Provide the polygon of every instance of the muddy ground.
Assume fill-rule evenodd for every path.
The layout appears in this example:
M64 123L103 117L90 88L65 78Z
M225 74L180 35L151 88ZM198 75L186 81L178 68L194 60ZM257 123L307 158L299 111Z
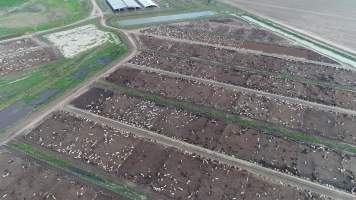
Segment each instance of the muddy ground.
M350 163L356 162L356 157L352 157L318 146L309 145L292 141L285 138L276 137L262 131L249 127L226 123L218 119L211 118L186 111L162 106L150 101L128 96L119 92L115 93L99 88L94 88L73 102L76 107L131 125L153 131L166 136L177 139L212 150L224 153L248 161L258 163L265 167L278 170L312 180L324 184L328 184L349 191L356 185L353 181L356 175L356 171L352 169Z
M291 78L284 78L272 73L264 73L252 72L234 67L224 66L219 66L201 62L187 58L182 58L174 56L165 55L161 55L153 51L144 51L129 61L137 65L147 66L181 74L188 75L205 79L213 80L243 87L296 98L332 106L336 106L348 109L356 110L356 92L348 90L335 89L330 86L325 86L308 83L308 80L304 81L296 80L291 80Z
M95 166L100 170L104 170L111 176L128 181L148 189L153 193L166 199L202 199L206 200L227 199L307 199L313 198L309 192L305 191L299 191L294 188L287 186L268 182L245 171L204 159L196 155L185 154L174 149L162 146L158 144L134 137L129 133L100 126L92 122L74 117L62 112L56 113L31 133L25 137L26 140L42 147L67 156L73 159L78 159L87 165ZM315 196L317 199L321 197Z
M1 199L17 200L22 199L47 199L51 200L60 199L71 199L111 200L124 200L124 199L102 190L102 189L86 184L74 177L51 167L50 167L43 163L39 163L22 155L20 156L12 152L2 148L0 155L0 171L1 175L0 180L0 195Z
M226 49L180 42L169 40L159 39L154 37L144 36L140 35L139 38L142 48L156 51L162 54L171 53L169 54L174 54L180 57L192 57L214 62L218 62L227 66L235 66L248 68L256 70L260 70L280 74L287 74L298 77L301 77L314 80L332 82L343 85L356 86L356 71L354 71L328 66L307 63L300 61L295 61L264 55L259 55L234 51Z
M217 18L213 19L209 19L191 22L186 22L171 24L161 25L142 30L141 33L147 33L179 38L192 39L195 41L201 41L206 43L221 44L226 44L226 46L234 46L238 47L242 42L247 41L253 41L257 42L273 44L277 44L285 46L293 46L293 42L287 40L277 35L272 33L253 25L243 21L236 18ZM195 37L200 34L200 36L204 36L204 33L211 37Z
M293 43L270 32L237 19L238 18L227 18L220 21L212 20L204 20L196 22L172 24L168 25L161 25L157 27L146 29L140 32L147 34L151 34L195 41L226 46L230 46L238 48L261 51L266 53L270 53L291 56L316 61L336 64L336 62L328 58L310 50L299 46L292 45Z
M24 38L26 39L16 40L17 41L4 42L0 43L0 56L3 56L7 54L13 53L17 51L20 51L25 50L28 48L32 48L38 46L38 44L33 40L29 38Z
M0 76L8 74L14 72L22 71L23 70L32 68L41 64L47 63L57 59L60 57L59 52L52 47L44 46L39 44L35 41L31 39L27 38L28 39L17 40L9 42L4 43L0 43Z
M160 74L153 72L149 72L131 68L120 68L106 79L115 84L127 87L147 93L177 100L190 102L197 105L208 107L222 111L237 114L248 118L266 122L276 125L303 131L308 134L315 135L338 140L352 144L356 144L356 134L352 131L356 129L355 116L323 111L303 105L280 100L253 93L248 93L220 87L213 85L174 77Z

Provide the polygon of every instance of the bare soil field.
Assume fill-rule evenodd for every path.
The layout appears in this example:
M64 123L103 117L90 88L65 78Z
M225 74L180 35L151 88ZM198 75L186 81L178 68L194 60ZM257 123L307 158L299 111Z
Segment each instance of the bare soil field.
M224 88L209 84L177 78L152 72L129 68L120 68L106 79L115 84L152 94L161 96L179 101L186 101L198 105L209 107L215 109L240 115L244 117L250 118L293 129L301 130L307 134L316 135L328 138L335 139L352 144L356 144L356 134L351 130L355 130L355 116L323 111L312 108L305 105L297 104L253 93Z
M244 160L261 164L262 166L299 176L324 184L332 185L350 192L356 185L353 181L356 175L356 171L352 167L352 163L356 162L356 157L349 156L317 146L299 143L283 138L276 137L264 132L250 127L233 124L228 124L220 120L178 109L165 107L150 101L128 96L119 92L113 92L99 88L94 88L71 103L77 107L127 124L146 129L173 138L239 158Z
M356 110L356 92L348 90L335 89L330 86L324 86L306 83L306 81L293 80L281 77L272 73L263 73L251 72L234 67L217 66L212 64L203 63L192 59L166 55L160 55L159 53L152 51L143 51L130 61L131 63L144 66L147 66L181 74L207 79L213 80L230 84L258 90L281 95L290 97L294 97L305 100L332 106L336 106L348 109Z
M0 43L0 76L2 76L14 72L23 71L21 70L29 69L42 64L50 62L59 58L59 54L52 48L43 46L31 39L27 38L28 39L23 39L4 43Z
M334 44L338 47L354 53L356 52L356 42L354 38L356 34L356 14L353 9L356 5L356 1L342 0L337 1L329 0L316 0L312 1L304 0L293 1L277 0L257 0L253 1L245 0L224 1L224 2L240 8L262 17L266 18L289 27L297 31L313 37L331 44Z
M328 58L317 53L299 46L292 45L292 42L278 36L270 32L247 23L236 18L225 18L227 19L204 20L202 21L170 25L163 25L156 27L143 30L142 33L159 35L182 39L186 39L196 41L240 48L261 51L267 53L279 54L284 55L292 56L309 60L317 61L336 64L336 62Z
M346 69L314 64L307 63L299 61L295 61L264 55L259 55L248 53L244 53L226 49L208 46L192 44L161 39L153 37L141 35L138 39L141 43L142 48L149 49L165 54L168 53L177 55L181 57L191 57L222 63L228 66L235 66L276 73L279 74L287 74L298 77L302 77L308 79L322 81L332 82L343 85L356 86L356 71L346 70Z
M271 183L245 171L207 160L196 155L186 154L178 151L172 148L165 147L158 144L135 137L129 133L102 126L84 119L77 118L62 112L57 112L31 133L24 138L28 141L57 153L65 155L73 159L79 159L84 164L93 166L113 177L131 182L150 191L154 194L165 199L203 199L205 200L226 199L308 199L312 198L319 199L324 199L317 195L314 195L307 191L300 191L295 188L289 186Z
M125 199L115 196L113 196L107 192L100 189L84 183L78 180L74 177L65 173L52 168L42 163L39 163L24 156L20 156L5 149L1 149L0 158L0 170L1 175L0 180L0 195L2 199L54 199L69 199L73 200L80 199L105 200L112 200L114 199L121 200Z

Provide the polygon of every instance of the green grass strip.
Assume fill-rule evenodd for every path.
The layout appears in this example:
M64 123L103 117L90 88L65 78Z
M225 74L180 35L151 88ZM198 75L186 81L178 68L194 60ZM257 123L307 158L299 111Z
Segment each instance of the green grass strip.
M0 7L6 7L17 6L26 2L28 0L1 0L0 3Z
M129 96L143 99L154 102L159 105L181 109L196 113L202 114L211 118L215 118L220 119L228 123L239 124L239 125L251 127L268 133L274 135L291 139L299 142L303 142L316 144L325 146L331 149L338 150L351 154L356 154L356 148L355 146L338 141L334 140L311 135L306 134L302 132L285 128L275 126L271 124L264 122L251 119L243 118L236 114L231 114L205 107L196 105L191 103L170 99L155 95L149 94L144 93L131 88L126 87L117 85L105 81L101 81L96 84L100 87L108 88L112 90L121 92Z
M60 159L55 156L35 148L28 144L24 143L10 143L9 146L11 149L20 151L29 156L43 161L53 166L58 167L67 171L79 177L84 180L102 187L120 195L121 196L133 200L143 200L154 199L147 194L138 191L132 187L129 186L122 183L117 183L113 181L108 178L101 177L95 174L96 173L89 172L79 168L72 165L68 162Z

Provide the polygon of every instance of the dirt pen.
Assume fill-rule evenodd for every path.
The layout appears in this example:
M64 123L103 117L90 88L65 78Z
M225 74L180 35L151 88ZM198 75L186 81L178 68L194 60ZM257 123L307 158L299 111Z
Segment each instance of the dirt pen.
M9 42L0 43L0 76L2 76L13 72L17 72L32 68L41 64L47 63L57 59L60 57L59 53L54 48L41 44L30 38L25 39L17 40Z
M10 151L6 149L1 149L0 160L1 177L0 178L1 190L0 194L2 199L25 199L29 198L34 199L71 199L76 200L82 199L105 200L111 200L113 199L126 200L122 198L115 197L111 194L96 187L84 183L77 178L53 168L44 163L40 163L30 158Z
M230 113L237 114L247 118L254 119L293 129L302 130L309 134L339 140L347 143L356 144L356 138L350 128L355 126L355 116L324 111L304 105L286 101L249 92L226 88L206 83L178 78L171 76L129 68L121 68L106 79L110 82L154 95L175 99L178 101L183 101L190 102L197 105L204 106Z
M355 191L356 137L353 131L356 127L353 113L356 109L355 99L356 73L329 58L298 45L279 36L235 18L214 18L190 22L156 26L151 28L129 31L138 44L138 53L114 72L96 83L86 92L59 111L54 112L37 127L19 140L32 147L56 156L99 175L133 187L158 199L252 199L330 199L285 184L289 179L281 175L280 183L274 181L275 175L263 177L235 167L226 165L225 159L240 159L241 163L247 162L259 165L259 170L273 170L351 193ZM65 32L55 36L57 44L64 54L74 56L81 53L70 46L70 40L62 42L60 37L68 37ZM85 41L94 45L102 39L111 41L97 29L99 41L94 38ZM83 31L94 27L83 27L74 33L77 44ZM193 154L198 148L205 153ZM221 160L222 164L211 159ZM148 136L151 140L141 138ZM291 178L297 182L302 180Z
M93 166L109 175L118 179L129 181L149 191L158 198L179 199L231 199L238 198L256 199L260 198L269 199L288 199L293 197L304 198L311 197L307 191L299 191L292 187L271 183L240 169L221 164L205 159L193 154L188 154L148 141L135 137L129 133L102 126L89 121L71 116L66 113L61 112L55 114L30 134L26 136L26 140L56 153L64 155L71 159L80 160L83 164Z
M235 124L225 122L217 118L212 118L196 113L174 108L163 106L151 101L129 96L119 92L114 92L98 88L94 88L72 103L79 108L87 110L96 114L138 127L146 129L169 137L178 139L186 142L243 159L252 162L256 162L267 167L289 173L322 183L332 185L350 191L353 187L352 181L356 175L356 171L352 169L351 164L356 162L356 157L345 157L342 153L336 152L320 146L309 145L274 136L260 130L251 127Z

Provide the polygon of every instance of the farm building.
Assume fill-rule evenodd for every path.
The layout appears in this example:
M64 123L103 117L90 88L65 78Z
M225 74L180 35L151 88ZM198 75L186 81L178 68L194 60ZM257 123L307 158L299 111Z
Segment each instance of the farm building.
M151 0L113 0L106 0L106 1L112 9L113 11L117 11L133 9L140 9L142 5L143 9L144 8L158 7L158 5Z
M128 9L138 9L142 7L134 0L122 0L127 6Z
M114 11L119 11L127 9L127 5L121 0L106 0L109 5L112 9Z
M158 7L158 5L151 0L138 0L138 1L143 7L147 8L154 7Z

